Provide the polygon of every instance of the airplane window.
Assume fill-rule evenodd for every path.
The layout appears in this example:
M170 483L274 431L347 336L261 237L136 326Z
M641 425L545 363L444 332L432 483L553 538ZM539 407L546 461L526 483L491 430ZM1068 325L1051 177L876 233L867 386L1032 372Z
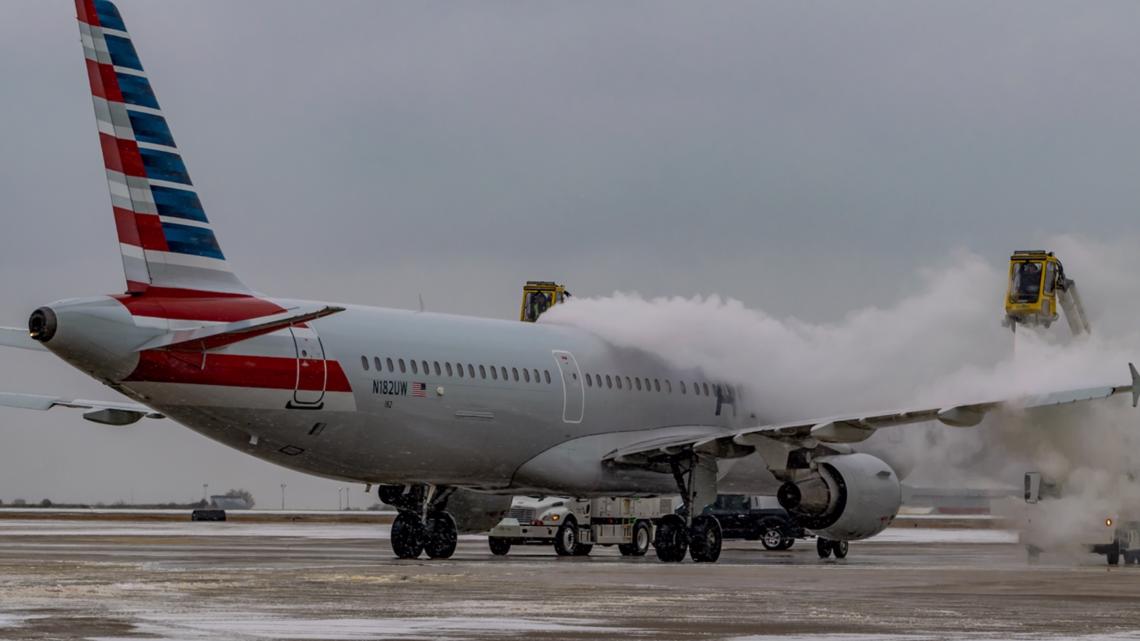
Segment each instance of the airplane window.
M578 380L578 374L572 372L572 379L576 381Z
M369 369L369 365L367 357L362 355L361 357L362 367L364 371L368 371Z
M522 371L524 376L525 382L529 383L531 379L530 374L530 370L529 370L525 368ZM516 376L517 374L517 369L516 371Z
M636 389L639 391L643 390L642 389L642 382L640 378L635 378L634 380L636 384Z
M475 373L474 367L472 364L468 364L467 367L469 378L473 378L475 377Z
M671 382L667 379L666 378L665 382L667 393L671 394L672 393L672 389Z
M395 369L393 365L393 361L390 357L386 359L387 371L389 372L393 372L396 370Z
M625 376L626 385L626 389L630 391L634 390L633 389L633 386L631 380L629 376Z
M410 364L411 370L413 374L418 374L418 367L417 363L414 359L410 361Z
M462 364L457 362L456 366L459 378L463 378L464 376L464 368Z
M448 377L452 377L454 375L453 372L452 364L449 362L445 362L445 366L447 374Z
M707 396L710 395L709 388L707 383L702 383L703 389L703 394Z
M547 384L551 384L551 379L550 375L549 370L544 370L544 375L545 381Z
M493 380L498 380L498 371L496 367L495 366L491 366L490 368L491 376Z
M406 367L404 359L400 359L398 360L399 368L401 373L406 373Z
M426 361L421 361L422 371L424 375L428 375L430 372L429 365L427 361L425 360Z
M515 382L519 382L519 374L517 368L512 368L512 377ZM503 375L504 381L507 377L507 371L504 366L503 370Z
M615 376L616 382L616 386L619 390L623 388L622 385L622 381L620 376Z
M535 383L539 383L541 382L539 372L537 369L533 369L533 375Z
M685 394L687 393L686 386L684 381L679 381L680 390L681 394Z
M644 381L645 389L646 391L650 391L650 379L645 377Z
M591 376L588 372L586 375L585 373L585 379L588 387L592 387L592 380Z
M485 367L482 365L479 366L480 378L485 379L487 378Z
M434 369L435 374L437 377L442 375L440 365L438 361L433 361Z
M654 385L654 389L656 392L660 392L661 388L659 379L654 378L653 381Z
M374 357L374 362L375 368L378 372L383 370L382 364L382 360L378 357Z

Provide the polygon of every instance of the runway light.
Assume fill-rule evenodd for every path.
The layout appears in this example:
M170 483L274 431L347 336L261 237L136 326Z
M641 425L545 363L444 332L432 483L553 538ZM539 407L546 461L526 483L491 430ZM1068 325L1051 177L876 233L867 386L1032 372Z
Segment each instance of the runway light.
M1111 518L1107 518L1106 517L1105 522L1106 527L1111 527L1113 524L1113 519Z

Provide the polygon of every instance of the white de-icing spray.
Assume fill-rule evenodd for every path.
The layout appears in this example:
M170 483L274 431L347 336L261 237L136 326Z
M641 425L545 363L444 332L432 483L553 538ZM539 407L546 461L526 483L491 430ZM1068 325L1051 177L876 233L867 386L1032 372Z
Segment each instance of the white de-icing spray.
M1019 328L1016 337L1016 356L1009 329L1000 325L1006 280L1006 265L965 251L954 254L943 264L923 269L917 289L888 306L857 309L830 323L812 323L776 315L719 295L647 299L635 293L576 299L550 310L540 322L574 325L592 332L616 345L653 351L677 367L699 367L709 376L738 383L763 424L852 413L1002 399L1032 393L1128 382L1127 362L1140 360L1140 238L1099 241L1067 236L1048 239L1047 243L1065 262L1067 272L1079 280L1095 334L1072 340L1062 322L1048 330ZM957 487L1020 487L1024 472L1037 469L1061 482L1066 494L1052 505L1060 541L1077 526L1102 520L1105 513L1127 514L1140 498L1140 461L1135 460L1140 437L1140 410L1132 410L1126 397L1041 413L1006 412L988 417L979 428L956 429L938 425L892 428L867 443L909 460L912 484Z

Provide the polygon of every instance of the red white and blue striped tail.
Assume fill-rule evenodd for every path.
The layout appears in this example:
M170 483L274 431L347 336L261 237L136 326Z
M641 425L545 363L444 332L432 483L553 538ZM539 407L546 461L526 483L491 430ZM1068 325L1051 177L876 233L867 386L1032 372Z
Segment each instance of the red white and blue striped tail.
M242 294L250 293L228 265L200 201L117 7L107 0L75 0L81 36L127 284L128 293L144 293L150 287Z

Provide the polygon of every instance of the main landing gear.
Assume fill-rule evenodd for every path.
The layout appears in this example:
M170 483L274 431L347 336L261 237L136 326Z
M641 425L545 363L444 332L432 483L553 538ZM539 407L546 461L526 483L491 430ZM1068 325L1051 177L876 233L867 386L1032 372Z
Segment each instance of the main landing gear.
M657 557L664 562L682 562L687 552L695 562L717 562L721 552L723 536L719 522L714 516L706 514L694 514L716 500L717 467L716 459L701 457L690 451L671 458L669 464L684 504L677 514L669 514L660 519L654 541Z
M398 514L392 524L390 538L393 551L399 559L416 559L424 552L431 559L448 559L455 553L458 539L457 528L454 518L445 511L447 500L454 489L423 485L404 486L396 485L380 485L378 492L380 500L397 508Z
M833 553L836 559L841 559L846 558L848 551L848 541L841 541L831 540L824 538L817 538L817 550L818 556L822 559L828 559Z

